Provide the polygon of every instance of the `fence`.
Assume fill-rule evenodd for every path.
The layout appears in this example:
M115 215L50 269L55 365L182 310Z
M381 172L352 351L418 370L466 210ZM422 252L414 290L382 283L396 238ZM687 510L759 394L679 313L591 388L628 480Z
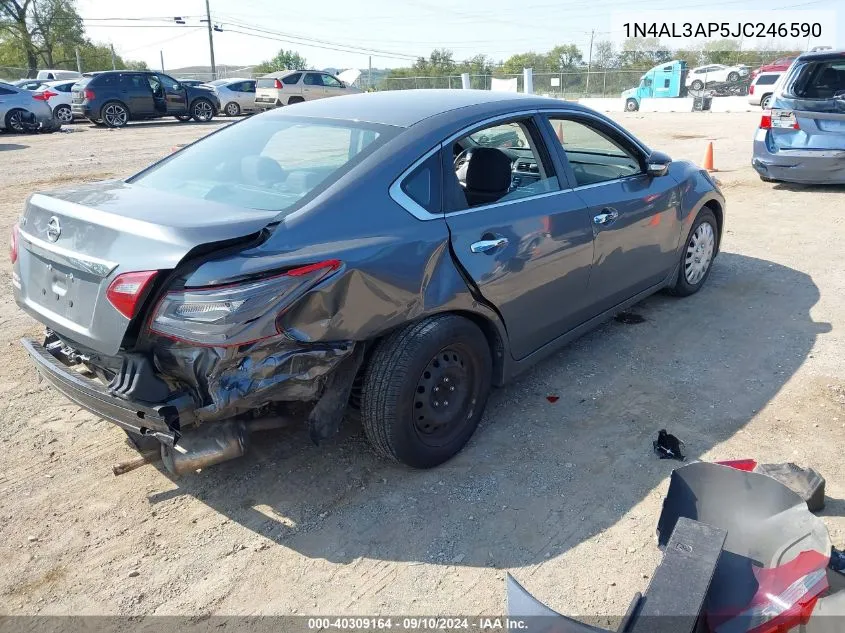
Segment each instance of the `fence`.
M591 71L581 71L554 73L533 73L534 93L572 99L587 97L606 97L619 96L622 91L637 86L644 71L640 70L630 71L613 70ZM425 88L462 88L461 75L435 77L387 77L375 87L379 90L395 90ZM480 75L470 75L471 87L475 89L490 89L492 78L508 79L516 78L518 83L518 91L523 92L523 74L509 74L495 73Z

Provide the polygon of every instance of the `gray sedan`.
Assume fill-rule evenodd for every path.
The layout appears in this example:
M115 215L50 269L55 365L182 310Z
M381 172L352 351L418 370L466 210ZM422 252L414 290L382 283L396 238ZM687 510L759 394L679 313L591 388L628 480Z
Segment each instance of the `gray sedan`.
M52 110L43 94L36 93L4 82L0 82L0 130L15 132L38 131L54 131L59 129L62 125L54 118Z
M256 79L229 78L216 80L204 85L214 91L221 103L221 112L228 116L235 116L254 111L255 107Z
M764 112L754 139L752 165L764 181L779 181L809 184L845 184L845 51L821 51L801 55L793 63L771 98L770 109Z
M661 289L680 297L698 292L707 281L723 232L726 201L706 171L651 149L608 118L573 103L522 95L464 90L377 92L318 100L265 113L221 129L126 180L81 185L31 196L13 236L13 286L17 304L48 328L44 341L22 341L40 373L67 397L124 429L138 445L159 444L166 468L178 475L244 454L251 431L292 423L305 424L315 443L334 435L346 414L357 416L377 454L418 468L434 467L456 454L474 433L492 387L500 385L613 315Z

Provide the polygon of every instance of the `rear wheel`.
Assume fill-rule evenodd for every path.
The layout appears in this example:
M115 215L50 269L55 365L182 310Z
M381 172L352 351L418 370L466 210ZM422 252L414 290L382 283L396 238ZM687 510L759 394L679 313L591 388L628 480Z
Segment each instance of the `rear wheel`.
M73 115L70 105L62 104L57 106L54 110L54 117L62 124L68 124L73 122Z
M294 96L289 99L288 104L289 105L291 105L304 102L304 98L300 96Z
M7 130L17 133L21 133L26 131L26 127L24 123L27 117L27 111L20 109L12 109L7 114L5 118L5 126Z
M240 107L236 102L231 102L226 105L224 110L226 115L232 117L240 115L241 111Z
M761 107L764 109L768 109L770 105L772 96L771 94L766 94L761 101Z
M637 101L634 99L628 99L626 102L625 106L625 110L629 112L633 112L638 110L639 107Z
M736 72L732 72L728 74L727 78L729 82L734 82L738 80L740 75Z
M703 89L704 85L702 81L700 80L694 80L691 85L691 89L698 91Z
M186 122L191 121L193 117L189 114L184 114L186 115L175 115L175 117L178 121L182 122Z
M214 115L214 109L211 103L205 99L196 99L191 107L191 114L193 119L198 122L206 122L211 121Z
M119 102L113 101L105 104L101 111L101 118L106 126L113 128L122 128L128 123L129 117L129 112L125 105Z
M680 270L675 284L668 289L669 293L676 296L688 296L700 290L708 279L716 252L718 236L718 225L713 211L706 207L700 211L693 224L680 257Z
M491 352L485 336L473 322L456 315L438 315L409 325L382 341L375 350L364 375L361 397L361 417L366 435L376 451L384 457L417 468L430 468L445 462L462 449L477 427L489 394L492 372Z

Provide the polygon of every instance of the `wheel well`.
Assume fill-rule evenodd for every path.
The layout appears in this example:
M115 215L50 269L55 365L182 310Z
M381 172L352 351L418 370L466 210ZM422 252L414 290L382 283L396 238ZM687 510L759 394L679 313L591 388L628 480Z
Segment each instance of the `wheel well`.
M718 237L719 242L717 245L717 249L721 242L723 225L723 211L721 206L718 202L714 200L709 200L704 206L708 208L713 212L715 216L717 221Z

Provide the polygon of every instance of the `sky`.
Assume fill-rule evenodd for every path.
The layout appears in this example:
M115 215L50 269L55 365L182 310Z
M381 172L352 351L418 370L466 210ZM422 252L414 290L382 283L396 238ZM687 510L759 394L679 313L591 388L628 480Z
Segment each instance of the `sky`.
M482 52L499 61L513 54L528 51L545 52L557 44L576 43L586 54L593 30L595 41L610 40L620 47L625 37L620 25L647 10L666 19L684 19L692 9L704 19L722 22L739 11L755 19L788 22L827 15L823 39L809 42L812 46L824 44L845 48L845 5L839 0L692 0L684 5L675 0L491 0L466 4L452 0L324 0L314 3L271 0L210 0L212 19L223 31L213 33L216 63L245 67L273 57L280 48L294 49L306 58L310 66L320 68L366 68L371 54L373 68L409 66L417 56L427 56L435 48L450 48L458 61ZM209 64L208 34L204 22L205 0L146 0L142 3L117 3L112 0L76 0L90 38L98 42L111 43L124 59L144 60L152 68L161 68L160 51L167 69ZM186 25L172 23L175 16L184 17ZM749 49L760 45L758 40L743 45ZM290 37L308 37L310 44Z

